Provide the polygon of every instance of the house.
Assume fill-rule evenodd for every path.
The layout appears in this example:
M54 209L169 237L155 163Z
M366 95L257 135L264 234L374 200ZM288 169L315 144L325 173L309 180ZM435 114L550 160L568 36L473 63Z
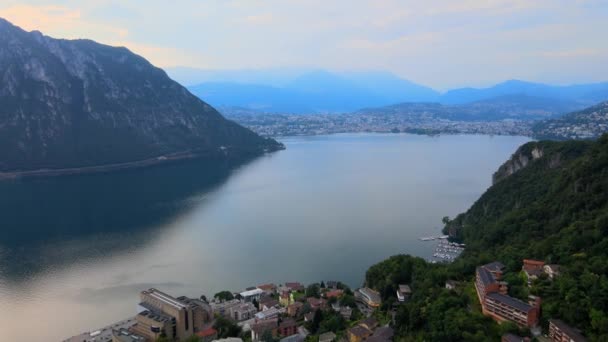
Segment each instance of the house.
M282 338L279 342L302 342L305 340L305 336L304 336L300 334L296 334Z
M517 335L511 334L506 334L501 337L501 342L529 342L530 340L530 338L526 337L521 337Z
M449 290L455 290L457 287L458 286L458 282L453 280L447 280L445 284L445 288Z
M560 274L560 266L556 264L548 264L543 266L543 271L550 279L554 279L556 277Z
M406 284L401 284L403 285L399 285L397 291L397 297L399 302L404 302L410 298L412 292L410 286Z
M327 281L326 286L329 289L337 289L338 287L338 282L336 281Z
M306 289L305 288L301 283L297 282L287 282L289 283L285 283L285 287L294 292L302 292Z
M251 338L253 342L261 341L264 335L270 333L273 337L277 337L278 323L278 319L272 319L270 320L262 321L252 324L251 329Z
M379 293L369 288L361 288L356 290L354 294L357 301L367 306L371 311L381 306L381 298Z
M244 291L239 294L244 301L247 302L259 301L261 295L265 292L261 289L257 288L253 288L248 290Z
M588 340L583 336L579 330L572 327L568 325L562 321L558 319L549 319L549 338L554 342L584 342Z
M254 317L257 312L257 308L253 304L249 302L245 302L230 308L230 317L236 321L242 321L250 319Z
M319 299L314 297L310 297L306 299L308 300L307 301L310 306L312 310L323 309L325 309L327 301L323 299Z
M319 342L333 342L336 337L336 334L332 332L327 332L320 335L319 336Z
M200 342L210 342L216 340L218 336L218 331L211 327L196 333L196 335L199 339Z
M523 262L522 270L526 276L529 286L531 285L532 281L538 278L544 271L544 265L545 265L544 261L535 260L531 259L524 259Z
M492 273L482 266L476 268L476 276L475 285L478 296L480 303L483 303L486 294L495 292L500 293L506 295L508 291L508 286L506 282L501 282L496 279Z
M359 322L359 325L363 326L368 329L368 330L373 331L377 328L379 324L377 320L375 318L371 317L369 317Z
M369 342L388 342L392 341L394 334L394 330L387 326L385 327L381 327L377 329L376 330L373 334L373 335L366 340Z
M261 311L265 311L271 308L274 308L279 306L280 305L279 301L270 297L264 296L266 297L262 297L259 303L259 310Z
M275 284L270 283L266 284L263 284L256 287L264 291L264 293L265 293L270 296L276 294L277 288Z
M333 297L337 298L343 295L343 290L335 289L337 290L331 290L324 293L323 296L328 299Z
M347 337L349 342L361 342L363 341L372 335L371 331L365 327L361 325L357 325L347 330Z
M241 304L241 301L237 299L233 299L233 300L218 302L212 302L210 303L213 315L220 315L226 317L230 317L232 308Z
M286 307L294 303L295 302L294 299L293 294L288 292L283 292L279 297L279 302L281 306Z
M314 312L310 312L304 315L304 320L305 322L309 322L313 320L314 318L315 313Z
M287 313L290 317L294 317L298 316L304 304L300 302L296 302L288 306L287 307Z
M285 336L283 337L294 335L298 333L297 329L298 327L295 321L296 320L290 319L292 318L288 318L283 320L279 323L278 332L280 336Z
M280 315L281 311L280 309L274 308L270 308L270 309L256 313L255 316L256 320L266 320L277 317Z
M351 308L347 306L340 308L340 313L343 318L347 320L351 320L350 319L352 315L352 308Z
M505 269L505 265L500 262L496 261L495 261L488 264L481 266L481 267L485 269L493 275L496 280L501 280Z

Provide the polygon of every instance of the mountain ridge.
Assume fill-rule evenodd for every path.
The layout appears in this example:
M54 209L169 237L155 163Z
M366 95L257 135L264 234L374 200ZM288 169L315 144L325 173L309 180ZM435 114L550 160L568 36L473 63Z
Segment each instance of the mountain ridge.
M187 91L184 87L169 78L163 70L155 67L144 58L131 52L126 47L111 47L86 39L68 40L49 37L37 31L27 32L4 20L0 20L0 43L8 48L0 50L0 77L3 81L0 91L0 143L4 147L0 153L0 171L9 172L90 167L126 163L159 158L158 162L172 159L165 156L219 153L220 146L224 155L234 151L255 154L282 148L276 141L263 138L233 122L224 118L213 108Z

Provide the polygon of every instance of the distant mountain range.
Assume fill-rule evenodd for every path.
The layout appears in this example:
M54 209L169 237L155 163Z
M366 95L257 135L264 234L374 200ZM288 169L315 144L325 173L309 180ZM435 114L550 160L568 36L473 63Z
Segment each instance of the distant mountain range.
M520 94L514 95L505 95L464 104L418 103L403 103L382 107L362 109L356 113L383 115L389 114L394 115L408 116L412 120L441 119L455 121L490 121L513 120L540 120L554 117L580 108L579 104L571 101L557 100Z
M148 61L124 48L111 47L88 40L73 40L53 39L36 31L27 32L0 18L0 21L0 91L0 172L11 173L38 170L115 166L127 167L131 163L141 165L201 155L224 155L234 152L252 154L282 148L276 141L262 138L249 130L223 117L213 108L193 95L185 88L168 77L164 71L151 65Z
M555 119L546 120L536 123L533 127L533 131L535 136L542 139L556 139L560 140L571 139L594 139L599 137L608 131L608 101L606 101L579 111L570 113Z
M586 107L608 99L608 82L562 86L558 86L514 80L507 81L487 88L464 88L449 90L443 94L433 89L400 78L388 72L349 72L335 73L321 70L309 71L291 69L283 71L279 69L264 70L226 71L214 71L180 68L169 68L168 73L177 80L190 85L189 89L195 94L217 107L232 107L270 113L291 113L296 114L353 112L363 108L387 106L402 103L432 102L447 105L459 105L485 101L523 108L527 111L539 110L545 112L561 114ZM509 103L509 99L517 99L517 103ZM521 102L522 98L527 98L527 105Z

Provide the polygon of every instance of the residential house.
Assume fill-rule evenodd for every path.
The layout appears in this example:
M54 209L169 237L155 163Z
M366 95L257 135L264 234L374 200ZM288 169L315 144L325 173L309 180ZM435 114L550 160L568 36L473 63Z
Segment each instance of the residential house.
M361 288L356 290L354 294L357 301L367 306L371 311L381 306L381 298L379 293L369 288Z
M537 279L544 271L544 265L545 265L544 261L535 260L529 259L524 259L522 269L527 279L528 285L530 286L533 280Z
M399 302L404 302L410 298L412 292L410 286L406 284L402 284L398 286L397 293L397 297Z
M265 296L260 299L259 304L259 310L261 311L265 311L271 308L275 308L280 306L280 305L279 301L273 298L266 296Z
M394 330L387 326L385 327L381 327L375 330L372 336L365 341L370 342L388 342L392 341L394 334Z
M453 280L447 280L445 284L445 288L449 290L455 290L457 287L458 286L458 282Z
M211 327L196 333L196 335L199 339L200 342L211 342L217 339L218 335L218 331Z
M295 302L293 294L289 292L285 292L279 295L279 302L281 306L286 307L294 303Z
M338 287L338 282L336 281L327 281L326 286L329 289L337 289Z
M294 335L298 333L297 329L298 327L295 321L296 320L290 319L292 318L286 318L288 319L283 319L279 324L278 331L279 335L284 337Z
M325 299L321 299L313 297L309 297L308 299L307 297L307 301L310 306L312 310L325 309L326 307L327 302Z
M368 330L373 331L378 327L379 323L375 318L371 317L369 317L359 322L359 325L366 327Z
M255 316L256 320L266 320L277 317L280 315L281 311L280 309L274 308L270 308L270 309L256 313Z
M277 287L275 284L269 283L267 284L263 284L256 287L264 291L267 295L271 296L277 293Z
M560 266L556 264L548 264L543 266L543 270L546 275L551 279L553 279L559 275L560 273Z
M573 328L562 321L558 319L549 319L549 338L554 342L586 342L587 340L581 333L578 329Z
M350 319L352 315L352 308L348 307L349 306L345 306L340 308L340 313L343 318L347 320L351 320Z
M257 342L262 340L264 334L270 333L273 337L277 337L278 327L278 319L273 319L257 322L251 325L251 338L253 342Z
M290 291L297 292L303 292L305 289L304 285L298 282L287 282L286 284L285 282L285 287L287 287Z
M349 342L361 342L365 340L372 335L372 331L361 325L357 325L347 330L347 337Z
M332 332L327 332L320 335L319 336L319 342L333 342L336 337L336 334Z
M291 317L297 317L300 313L304 304L300 302L296 302L288 306L287 307L287 314Z
M338 298L343 295L343 290L335 289L337 290L331 290L324 293L323 296L328 299L333 298Z
M226 317L230 317L231 308L237 306L241 304L241 301L237 299L233 299L233 300L217 302L212 302L210 303L212 311L214 315L218 315Z
M243 302L238 305L230 308L230 317L236 321L242 321L250 319L254 317L258 311L256 307L250 302Z

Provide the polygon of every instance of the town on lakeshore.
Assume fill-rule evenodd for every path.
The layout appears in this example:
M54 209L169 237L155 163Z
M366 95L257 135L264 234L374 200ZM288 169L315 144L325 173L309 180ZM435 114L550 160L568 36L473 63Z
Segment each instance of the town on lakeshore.
M280 284L267 283L246 288L240 292L222 291L209 298L202 294L199 298L177 297L154 288L141 291L135 316L112 324L100 329L68 338L63 342L152 342L156 341L247 342L269 341L292 342L312 341L325 342L384 342L393 341L395 316L398 307L407 303L416 289L410 284L393 284L397 290L386 299L375 289L364 286L353 291L344 283L337 281L323 281L306 286L299 282L288 282ZM474 287L482 314L500 323L509 322L522 329L529 329L530 335L538 341L565 342L582 342L587 340L580 331L557 319L549 319L549 331L544 334L539 324L542 300L539 296L531 296L525 301L508 295L508 283L502 279L506 268L499 260L476 267ZM560 265L548 264L540 260L524 259L521 275L527 279L528 285L541 276L552 280L560 276ZM448 291L462 293L467 284L448 279L443 286ZM523 337L509 333L502 336L502 342L531 341L530 337ZM447 241L442 248L449 248Z

